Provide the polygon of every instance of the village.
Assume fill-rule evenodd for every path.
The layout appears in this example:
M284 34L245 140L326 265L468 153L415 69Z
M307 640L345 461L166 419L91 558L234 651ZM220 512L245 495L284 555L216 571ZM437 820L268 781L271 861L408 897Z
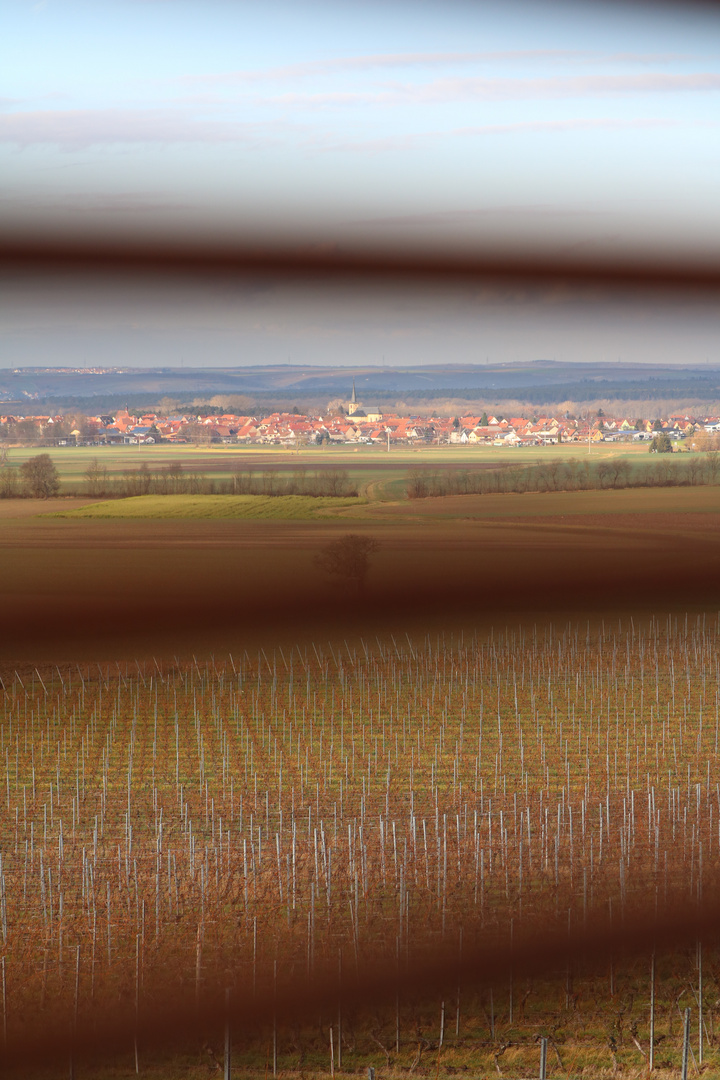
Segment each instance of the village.
M132 413L126 405L113 414L87 416L75 414L55 415L0 415L0 443L52 446L157 444L162 443L283 445L293 449L302 445L339 444L376 445L387 450L394 444L530 447L566 443L585 443L651 441L657 433L665 433L672 441L673 450L691 449L694 444L684 442L690 437L716 435L720 430L720 417L678 414L662 417L607 416L601 408L580 418L566 413L559 416L528 414L508 417L481 410L471 415L449 416L411 416L365 407L357 399L354 386L349 400L319 415L277 411L264 416L184 410L167 416L156 412Z

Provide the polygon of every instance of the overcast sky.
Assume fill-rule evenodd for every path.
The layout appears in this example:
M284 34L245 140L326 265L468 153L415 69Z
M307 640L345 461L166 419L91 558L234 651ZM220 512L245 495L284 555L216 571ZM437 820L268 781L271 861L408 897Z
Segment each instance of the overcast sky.
M604 256L630 251L720 258L720 5L548 2L427 0L302 2L223 0L3 0L0 16L0 228L72 232L107 231L251 239L278 232L298 242L356 244L370 241L535 249ZM634 303L611 297L464 289L435 298L406 291L380 296L287 290L271 283L188 291L132 286L102 290L94 282L33 290L5 281L0 312L0 366L59 363L332 362L419 362L532 359L718 360L718 316L711 306Z

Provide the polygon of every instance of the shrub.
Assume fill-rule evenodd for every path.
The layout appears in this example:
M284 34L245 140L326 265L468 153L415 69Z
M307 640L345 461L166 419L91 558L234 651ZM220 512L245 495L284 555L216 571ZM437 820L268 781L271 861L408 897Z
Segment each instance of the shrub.
M20 465L20 473L25 491L30 497L39 498L47 498L58 493L60 485L57 470L49 454L44 453L30 458Z

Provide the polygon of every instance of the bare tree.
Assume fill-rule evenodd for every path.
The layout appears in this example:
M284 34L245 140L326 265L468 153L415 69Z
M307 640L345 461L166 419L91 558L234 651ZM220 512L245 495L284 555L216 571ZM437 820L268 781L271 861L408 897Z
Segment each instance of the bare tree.
M609 464L609 474L612 487L616 488L626 486L631 469L630 464L625 458L614 458Z
M720 469L720 456L717 449L712 448L706 452L706 468L709 484L716 484L718 472Z
M95 496L99 496L105 493L107 477L107 467L99 462L97 457L93 457L85 471L84 475L88 493L91 497Z
M58 493L60 484L57 470L49 454L40 454L27 459L20 467L20 473L27 495L36 498L47 498Z
M315 565L322 571L332 576L342 578L355 583L359 596L363 596L365 583L370 566L370 555L380 546L376 538L357 534L344 534L324 547L315 557Z

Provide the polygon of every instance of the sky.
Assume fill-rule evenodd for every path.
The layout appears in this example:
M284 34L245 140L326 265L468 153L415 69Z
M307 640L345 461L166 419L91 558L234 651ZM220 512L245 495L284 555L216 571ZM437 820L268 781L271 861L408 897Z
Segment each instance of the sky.
M310 0L4 0L0 14L0 230L254 242L280 236L289 243L354 247L370 243L486 251L534 251L602 258L635 255L719 260L720 242L720 4L520 1ZM28 283L9 279L0 290L0 364L155 364L211 362L391 363L530 359L720 361L716 304L514 289L460 289L431 294L402 287L356 292L257 281L195 288L99 281Z

